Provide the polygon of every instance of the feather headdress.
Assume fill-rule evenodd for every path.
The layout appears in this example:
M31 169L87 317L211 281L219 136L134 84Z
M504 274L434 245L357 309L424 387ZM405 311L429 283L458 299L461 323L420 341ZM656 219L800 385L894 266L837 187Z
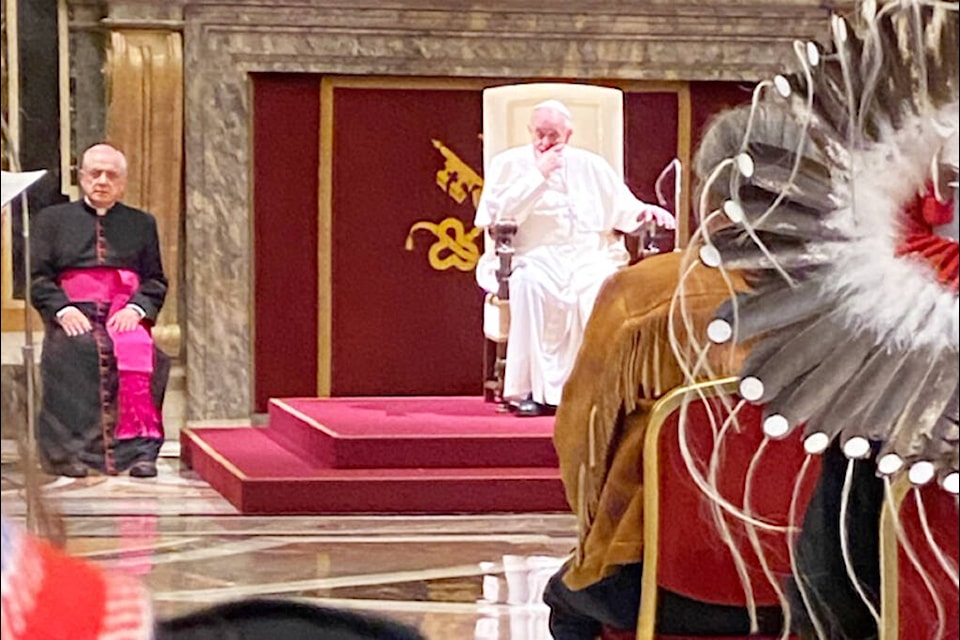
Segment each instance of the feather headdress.
M770 437L782 437L802 425L808 453L818 453L837 440L849 458L866 457L879 442L878 469L889 476L907 470L916 485L936 479L953 494L958 492L958 291L957 194L958 84L958 19L957 2L865 2L854 19L832 18L830 47L796 43L800 72L760 84L751 105L722 114L708 131L699 150L696 170L706 178L701 191L700 260L712 267L743 270L752 289L719 308L716 321L724 327L714 335L755 344L741 375L740 396L765 406L764 429Z

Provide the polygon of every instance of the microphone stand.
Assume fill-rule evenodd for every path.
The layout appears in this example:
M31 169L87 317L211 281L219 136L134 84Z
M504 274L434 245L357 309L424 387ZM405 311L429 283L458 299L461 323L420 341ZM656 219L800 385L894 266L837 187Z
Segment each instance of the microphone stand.
M26 487L26 479L37 472L35 421L36 410L35 401L35 361L33 335L32 298L30 236L30 223L26 189L20 193L22 234L24 245L23 252L25 284L24 289L24 341L22 352L26 392L25 438L18 438L18 442L25 442L25 446L20 445L20 453ZM22 169L19 158L19 150L12 136L5 118L0 118L3 136L7 144L9 164L12 171L20 173ZM33 497L26 490L25 517L27 530L37 534L39 527Z
M662 171L656 180L654 186L659 205L663 207L667 207L668 203L662 192L662 182L670 171L674 170L674 191L673 214L675 218L674 239L674 246L673 251L676 252L681 250L679 242L680 223L679 216L688 214L680 211L680 199L682 187L682 164L678 158L674 158ZM659 253L659 250L654 243L652 248L656 250L652 253Z

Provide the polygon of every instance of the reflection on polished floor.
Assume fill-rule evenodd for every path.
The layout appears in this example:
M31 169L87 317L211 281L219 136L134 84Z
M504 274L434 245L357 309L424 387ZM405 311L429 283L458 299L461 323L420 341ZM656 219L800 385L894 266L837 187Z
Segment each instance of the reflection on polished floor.
M68 551L96 562L138 574L152 590L160 617L188 612L211 603L257 595L287 597L386 616L418 627L429 640L538 640L549 638L546 607L541 600L543 586L575 544L575 523L572 514L540 514L421 516L243 516L191 471L181 471L177 458L160 458L160 477L148 480L100 476L78 480L59 478L46 485L46 495L65 518L69 537ZM25 516L16 464L3 463L2 507L10 519L22 521Z

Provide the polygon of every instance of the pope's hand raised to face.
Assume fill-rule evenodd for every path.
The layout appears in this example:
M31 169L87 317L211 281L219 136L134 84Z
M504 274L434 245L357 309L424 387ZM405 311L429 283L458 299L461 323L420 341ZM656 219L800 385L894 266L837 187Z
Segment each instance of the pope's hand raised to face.
M558 144L541 153L537 161L537 167L544 177L549 177L552 172L562 166L563 162L562 154L565 144Z

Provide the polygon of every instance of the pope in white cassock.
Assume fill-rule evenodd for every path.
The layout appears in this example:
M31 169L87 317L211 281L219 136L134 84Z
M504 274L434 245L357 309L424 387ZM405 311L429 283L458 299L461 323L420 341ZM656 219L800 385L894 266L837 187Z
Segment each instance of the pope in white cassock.
M602 156L566 144L574 131L570 111L560 101L548 100L533 107L530 124L531 144L509 149L492 158L474 223L485 230L503 221L514 221L519 226L513 243L515 252L509 283L511 318L508 337L503 397L517 404L518 416L541 415L559 404L564 383L571 372L588 319L603 281L630 260L621 234L634 233L649 221L671 229L676 224L670 212L637 199ZM497 292L496 259L486 253L477 266L477 282L489 292Z

